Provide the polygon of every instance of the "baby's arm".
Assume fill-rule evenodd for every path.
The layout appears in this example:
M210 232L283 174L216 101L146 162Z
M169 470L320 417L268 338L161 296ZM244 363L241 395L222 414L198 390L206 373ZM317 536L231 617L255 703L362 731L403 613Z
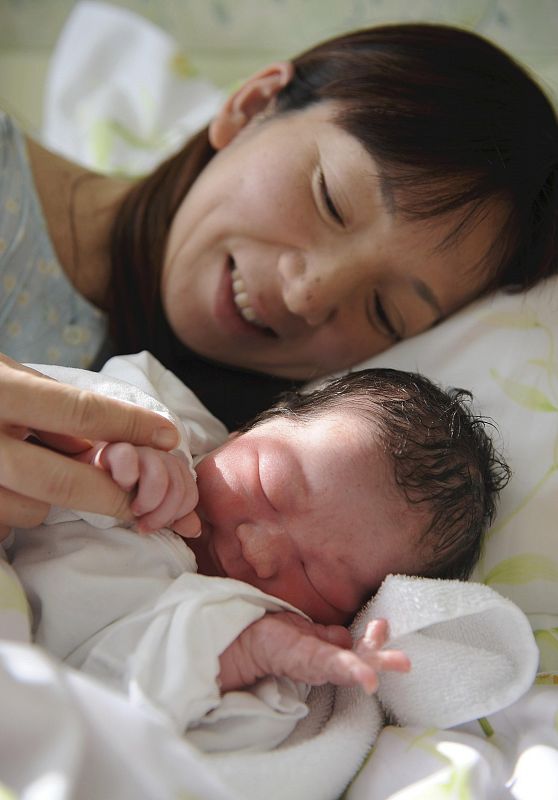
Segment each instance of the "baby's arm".
M108 471L119 486L127 492L135 490L136 494L130 508L137 518L136 527L140 533L148 533L167 526L184 537L196 537L201 531L200 521L194 510L198 501L197 486L185 460L178 455L144 446L137 447L124 442L114 443L97 443L89 450L79 455L79 460L84 460Z
M328 682L342 686L361 686L369 695L376 691L378 684L378 672L390 670L403 672L410 670L410 663L404 652L393 650L381 650L387 638L387 624L385 620L375 620L367 625L364 636L356 643L355 649L351 650L352 641L349 632L343 627L318 625L291 612L279 612L266 615L246 628L240 635L220 656L220 685L223 692L246 687L265 675L283 676L312 685L320 685Z

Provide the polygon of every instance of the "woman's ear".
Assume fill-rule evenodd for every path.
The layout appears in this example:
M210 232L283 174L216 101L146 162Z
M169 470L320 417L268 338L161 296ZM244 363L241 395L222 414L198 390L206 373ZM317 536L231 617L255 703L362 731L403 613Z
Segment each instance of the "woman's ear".
M209 141L214 149L219 150L228 145L243 128L258 114L265 110L271 101L284 86L288 84L294 73L293 63L284 61L273 63L257 73L243 83L241 87L230 96L209 126Z

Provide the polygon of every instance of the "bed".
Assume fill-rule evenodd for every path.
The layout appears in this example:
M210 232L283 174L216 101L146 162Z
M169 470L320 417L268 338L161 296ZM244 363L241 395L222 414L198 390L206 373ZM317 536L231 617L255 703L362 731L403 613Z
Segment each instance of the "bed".
M523 295L498 295L478 301L435 329L395 347L366 364L416 370L443 384L471 389L477 410L498 423L499 443L514 471L472 580L490 587L522 609L531 626L539 652L538 673L533 685L518 699L495 713L449 727L419 724L382 725L374 745L358 755L350 784L333 791L318 780L319 760L290 766L306 773L297 796L353 800L416 800L420 798L507 798L547 800L558 797L558 425L558 279L553 279ZM138 22L136 50L118 61L121 84L92 71L86 50L65 27L62 39L57 38L73 3L54 0L41 4L41 20L35 3L0 1L4 32L0 57L0 104L52 146L100 169L119 169L134 174L158 160L207 118L234 81L274 57L286 55L323 36L363 24L410 19L410 4L402 2L296 4L289 2L218 2L181 4L148 2L124 3L151 20ZM0 681L3 717L11 722L0 729L0 747L16 771L22 763L22 742L40 768L21 797L209 798L230 800L244 796L205 764L169 731L153 726L94 684L14 642L2 660L3 676L23 675L19 692ZM467 25L503 44L536 71L554 99L558 93L558 8L555 2L541 2L530 8L519 2L469 0L461 5L426 0L412 5L413 17ZM135 93L119 121L108 113L125 83L139 43L152 56L142 93ZM294 789L265 787L265 763L255 758L244 767L262 789L260 796L294 798ZM131 17L118 15L106 23L111 32L132 24ZM20 713L21 704L33 709L33 739ZM189 780L179 787L173 779L178 761ZM13 591L14 631L22 610ZM56 60L46 79L45 65L55 47ZM260 32L264 13L272 37ZM1 774L0 785L10 786L7 774ZM344 742L350 747L351 729L346 729ZM104 11L89 2L88 13ZM132 123L140 137L127 136ZM70 57L75 68L70 75L66 67ZM293 35L291 21L296 14L297 32ZM462 678L458 671L452 677L457 686ZM104 36L100 25L92 38ZM338 702L354 702L345 695ZM249 48L255 39L260 49Z

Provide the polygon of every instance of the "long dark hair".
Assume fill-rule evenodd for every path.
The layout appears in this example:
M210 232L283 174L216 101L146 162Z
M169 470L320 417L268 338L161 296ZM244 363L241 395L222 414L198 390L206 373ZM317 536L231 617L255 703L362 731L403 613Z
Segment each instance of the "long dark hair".
M557 271L558 163L558 124L552 107L538 85L509 56L477 35L453 27L414 24L377 27L347 34L320 44L294 59L295 75L276 99L276 113L285 113L323 100L339 103L338 124L357 138L379 163L384 181L401 212L409 217L426 218L463 208L463 218L452 233L454 237L476 221L493 199L501 199L508 212L495 238L485 288L525 289ZM164 317L160 297L160 275L169 228L182 199L214 153L205 128L181 150L133 187L118 212L111 237L112 282L111 333L118 352L131 352L147 347L176 372L188 350L176 341Z

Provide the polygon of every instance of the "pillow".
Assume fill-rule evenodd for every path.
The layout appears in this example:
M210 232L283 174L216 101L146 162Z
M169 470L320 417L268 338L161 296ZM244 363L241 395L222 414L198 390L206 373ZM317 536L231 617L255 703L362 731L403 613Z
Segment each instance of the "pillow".
M558 671L558 276L525 293L514 295L501 293L479 300L433 329L400 344L360 365L390 367L420 372L444 387L452 386L469 389L473 394L475 412L491 418L498 427L494 442L513 470L512 480L502 492L495 522L487 535L483 555L471 579L487 584L516 603L527 615L539 646L542 671Z

